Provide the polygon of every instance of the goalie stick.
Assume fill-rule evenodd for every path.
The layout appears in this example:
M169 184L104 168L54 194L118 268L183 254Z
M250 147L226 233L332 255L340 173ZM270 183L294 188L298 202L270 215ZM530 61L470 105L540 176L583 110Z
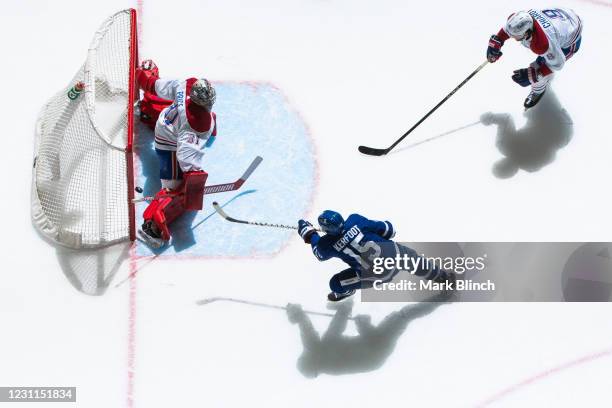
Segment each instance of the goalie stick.
M237 190L242 186L259 165L262 162L263 158L258 155L252 162L240 178L234 182L209 186L205 186L204 191L205 195L209 194L213 194ZM133 203L145 201L152 201L155 197L151 196L147 196L131 200ZM138 192L142 192L141 188L137 186L136 191Z
M221 217L230 222L245 224L259 226L279 228L296 230L299 229L295 226L280 224L242 220L234 218L228 215L217 202L213 202L213 206L215 210ZM320 230L315 228L316 232L321 232Z
M367 155L378 156L386 155L388 153L415 129L452 96L466 83L480 71L489 61L485 61L465 79L441 101L423 117L411 128L390 146L382 149L365 146L359 146L358 150L362 153Z

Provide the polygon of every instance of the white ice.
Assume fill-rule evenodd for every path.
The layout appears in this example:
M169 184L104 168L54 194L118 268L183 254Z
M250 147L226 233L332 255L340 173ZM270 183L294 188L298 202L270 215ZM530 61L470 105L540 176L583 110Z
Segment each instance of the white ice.
M0 386L78 386L78 407L317 407L362 406L463 407L486 403L496 407L564 407L609 405L612 382L612 304L486 303L443 305L408 324L392 346L374 342L390 351L388 358L360 366L328 356L332 373L308 379L296 365L303 349L298 329L280 309L221 301L199 306L196 301L212 297L228 297L273 305L300 304L307 310L329 313L324 298L329 277L343 266L336 262L318 263L296 235L279 255L260 259L140 259L135 280L128 280L129 262L125 261L102 296L88 296L77 291L62 272L55 249L43 242L30 225L29 202L33 131L37 112L47 98L63 88L83 62L90 39L100 21L121 8L138 7L141 11L140 56L154 58L167 74L179 76L202 72L214 80L270 81L283 90L307 123L316 142L319 180L309 218L326 208L392 220L404 241L612 241L610 178L612 173L609 96L612 92L610 44L612 5L604 0L560 1L556 5L574 8L585 22L583 46L553 82L554 94L571 119L571 140L543 168L504 179L493 174L493 166L502 156L495 143L497 127L478 124L448 133L478 121L487 112L509 114L519 128L529 123L521 106L526 91L510 81L511 70L526 66L534 57L518 44L508 43L498 64L489 65L405 141L397 153L384 158L365 157L356 152L360 143L382 148L392 142L483 61L487 40L513 10L551 5L541 1L489 2L485 0L432 2L322 0L208 1L105 1L11 2L3 5L0 20L3 60L0 70L3 80L4 154L0 164L6 182L2 208L2 277L0 287ZM355 302L352 314L370 315L374 325L405 305ZM331 318L311 315L315 330L323 334ZM355 325L350 321L345 335L356 336ZM444 135L412 148L407 146L439 135Z

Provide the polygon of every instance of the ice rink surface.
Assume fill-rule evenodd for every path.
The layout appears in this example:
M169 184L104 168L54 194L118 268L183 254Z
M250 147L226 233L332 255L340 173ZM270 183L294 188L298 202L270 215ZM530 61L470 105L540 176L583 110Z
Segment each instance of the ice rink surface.
M70 273L67 265L90 262L93 270L101 264L56 250L42 241L30 225L30 177L34 123L42 103L64 86L85 60L88 43L100 22L119 9L134 7L140 12L140 57L155 59L165 76L205 75L221 88L219 106L225 108L217 144L210 152L210 178L222 183L239 175L251 158L260 153L265 160L243 189L257 191L235 199L235 215L256 216L258 208L289 199L273 212L275 222L295 222L300 215L312 219L325 208L393 221L401 241L612 241L611 159L609 45L612 4L602 0L557 2L554 6L571 7L585 20L582 47L560 73L539 106L525 115L521 106L527 91L510 81L511 72L532 62L533 55L518 44L507 42L501 61L485 68L387 158L364 157L356 151L360 143L384 148L405 131L483 61L488 39L514 10L552 6L540 1L497 2L307 1L140 1L136 3L112 0L105 2L14 2L4 5L0 18L3 58L5 131L2 170L5 180L2 282L0 286L0 386L78 386L78 407L281 407L394 406L437 407L564 407L609 405L612 382L612 306L608 303L463 303L415 305L353 302L334 310L326 310L327 280L343 266L333 261L320 265L298 237L274 230L228 226L211 217L205 233L187 249L195 256L154 256L137 249L117 251L118 269L90 280ZM268 84L260 92L275 100L266 111L254 100L233 111L229 101L249 102L232 94L228 84ZM213 253L214 248L226 249L238 234L242 249L261 239L268 243L257 254ZM268 190L266 165L291 170L284 178L298 184ZM223 136L228 132L251 128L270 132L262 139L243 137L235 147ZM373 335L359 334L350 316L370 316ZM283 308L288 302L322 314L303 314L292 306L291 321ZM299 161L283 154L284 149L299 153ZM200 217L211 215L209 199ZM198 247L214 239L209 249Z

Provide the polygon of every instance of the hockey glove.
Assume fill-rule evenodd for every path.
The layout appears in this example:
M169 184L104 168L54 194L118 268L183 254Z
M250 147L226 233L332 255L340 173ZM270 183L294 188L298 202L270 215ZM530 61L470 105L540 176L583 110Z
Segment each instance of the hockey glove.
M497 35L492 35L490 38L487 50L487 60L491 63L495 62L504 54L500 51L504 43Z
M317 232L316 231L311 223L307 221L303 220L299 220L298 223L298 232L300 236L304 241L305 243L309 244L313 235Z
M150 59L149 59L142 61L140 68L143 70L156 70L157 68L156 64Z
M538 70L533 67L523 69L515 70L513 74L512 79L518 84L524 87L531 85L539 81L540 75Z
M152 60L146 60L142 62L140 67L136 69L136 78L140 88L147 92L155 94L155 82L159 77L158 69Z

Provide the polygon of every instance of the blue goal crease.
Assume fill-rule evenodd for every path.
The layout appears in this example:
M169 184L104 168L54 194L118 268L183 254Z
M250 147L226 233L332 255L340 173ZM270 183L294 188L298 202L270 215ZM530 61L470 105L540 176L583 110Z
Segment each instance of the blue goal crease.
M162 256L212 257L268 256L277 253L292 236L291 231L271 230L264 234L257 228L229 222L216 215L212 206L212 201L218 201L222 206L228 205L228 212L237 218L249 220L291 224L296 222L308 209L314 193L316 168L314 157L314 148L306 125L278 88L268 83L221 83L215 85L217 96L215 110L218 120L218 138L212 148L206 151L204 158L204 169L209 173L207 185L234 182L257 155L262 156L263 161L240 190L205 196L203 210L199 212L188 212L171 224L172 240L168 247L154 251L141 242L137 244L137 255L144 256L155 254ZM142 187L146 196L154 195L161 187L157 159L153 146L153 132L144 125L139 125L136 147L136 185ZM142 224L142 214L148 203L138 203L137 208L137 227Z

